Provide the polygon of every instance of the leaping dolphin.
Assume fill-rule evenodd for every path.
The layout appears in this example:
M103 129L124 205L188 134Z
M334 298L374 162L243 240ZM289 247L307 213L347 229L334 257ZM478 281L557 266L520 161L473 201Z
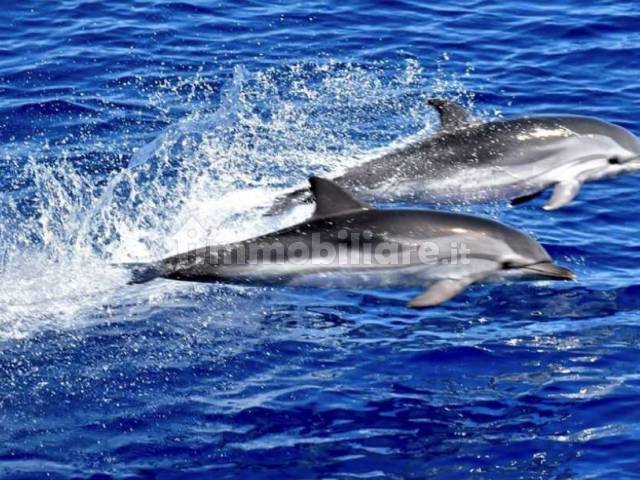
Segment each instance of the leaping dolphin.
M533 199L549 187L553 187L553 194L543 209L555 210L568 204L576 197L583 183L628 172L640 170L640 140L624 128L595 118L574 116L545 116L520 118L482 123L471 116L462 106L447 100L433 99L428 102L440 115L441 130L438 134L395 150L351 169L333 180L339 185L356 193L365 200L415 200L429 202L478 202L505 199L515 205ZM311 199L310 192L304 187L278 198L269 213L274 214Z
M377 209L352 197L349 193L330 180L312 177L309 185L317 203L313 216L304 222L269 234L232 244L200 248L149 264L135 266L131 283L142 283L158 278L198 282L218 282L257 285L292 285L326 287L414 287L427 288L424 292L409 302L410 307L429 307L448 301L473 283L491 280L495 281L533 279L566 280L575 278L572 271L554 264L550 256L540 244L522 232L485 218L440 211L398 209Z

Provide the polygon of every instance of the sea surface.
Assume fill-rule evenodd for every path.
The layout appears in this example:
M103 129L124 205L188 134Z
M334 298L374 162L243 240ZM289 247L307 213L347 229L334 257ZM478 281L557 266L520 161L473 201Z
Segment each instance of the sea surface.
M303 182L309 174L334 174L385 150L437 131L439 121L425 101L435 96L457 99L484 118L556 113L595 115L640 133L640 10L636 1L408 0L239 1L29 1L1 2L0 45L0 479L50 478L365 479L561 479L640 478L640 175L586 184L576 202L558 212L543 212L541 199L513 210L502 203L454 208L495 218L533 234L561 263L577 271L578 282L477 285L444 306L421 311L404 307L417 290L261 288L156 281L127 287L128 274L113 263L150 260L205 244L242 239L305 219L309 207L276 218L262 215L276 195Z

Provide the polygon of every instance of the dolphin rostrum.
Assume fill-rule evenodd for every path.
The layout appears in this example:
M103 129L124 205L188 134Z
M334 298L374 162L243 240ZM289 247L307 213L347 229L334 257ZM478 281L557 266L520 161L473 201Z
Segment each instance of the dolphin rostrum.
M622 173L640 170L640 140L624 128L595 118L574 116L546 116L519 118L482 123L473 118L462 106L447 100L433 99L429 102L440 114L441 131L435 135L397 149L350 169L334 179L337 184L354 192L365 200L414 200L430 202L479 202L505 199L516 205L535 198L549 187L553 187L553 192L544 209L553 210L563 207L575 198L584 182L614 176ZM268 213L275 214L312 198L308 189L303 188L278 198Z
M291 285L325 287L418 287L427 289L408 303L412 307L433 306L448 301L473 283L495 280L547 279L554 280L574 279L574 272L554 264L550 256L540 244L522 232L485 218L440 211L400 209L377 209L356 199L330 180L312 177L309 182L317 204L313 216L304 222L269 234L227 245L203 247L149 264L135 266L131 283L141 283L158 278L198 282L217 282L256 285Z

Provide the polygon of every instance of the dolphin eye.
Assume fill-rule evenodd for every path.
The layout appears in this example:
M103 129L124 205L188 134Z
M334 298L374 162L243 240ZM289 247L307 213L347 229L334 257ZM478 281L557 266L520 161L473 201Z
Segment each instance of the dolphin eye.
M617 165L621 163L619 158L617 157L611 157L608 159L608 163L611 165Z
M502 269L511 269L518 268L514 261L503 261L501 265Z

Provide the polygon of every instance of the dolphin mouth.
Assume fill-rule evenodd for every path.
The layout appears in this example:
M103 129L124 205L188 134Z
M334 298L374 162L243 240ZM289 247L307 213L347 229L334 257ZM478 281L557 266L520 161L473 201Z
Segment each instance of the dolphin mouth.
M538 278L556 280L576 280L576 273L567 268L559 266L550 262L542 262L536 264L530 265L523 268L527 273Z

